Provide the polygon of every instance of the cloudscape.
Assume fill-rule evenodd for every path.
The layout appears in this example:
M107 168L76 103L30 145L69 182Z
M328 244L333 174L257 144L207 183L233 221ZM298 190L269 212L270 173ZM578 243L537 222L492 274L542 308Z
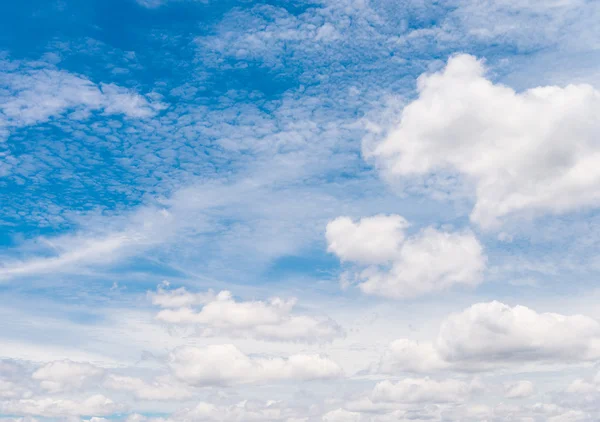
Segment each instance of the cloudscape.
M600 2L591 0L36 0L2 2L0 19L0 422L600 422L600 14Z

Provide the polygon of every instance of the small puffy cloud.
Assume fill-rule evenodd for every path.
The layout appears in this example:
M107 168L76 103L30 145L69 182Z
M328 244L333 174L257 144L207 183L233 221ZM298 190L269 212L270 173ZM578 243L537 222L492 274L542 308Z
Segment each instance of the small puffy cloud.
M0 403L0 414L29 415L45 417L60 417L84 415L108 415L120 410L121 407L105 396L98 394L79 401L69 399L55 398L37 398L5 401Z
M554 313L538 313L524 306L512 307L496 301L473 305L462 312L450 315L442 323L436 339L432 342L419 343L404 339L393 342L384 353L378 367L379 372L394 373L399 371L432 372L446 369L471 371L492 369L527 363L553 363L564 364L595 361L600 358L600 324L594 319L581 315L568 316Z
M105 372L101 369L88 363L80 363L66 360L64 361L56 361L48 363L36 370L32 375L33 379L40 382L40 386L44 389L50 392L58 392L80 388L92 378L97 378Z
M111 374L105 379L103 384L106 388L117 391L123 391L131 393L137 398L143 400L181 400L186 399L192 396L192 392L186 387L164 380L159 379L149 382L143 380L139 378Z
M287 358L271 357L256 357L248 356L232 345L210 345L202 348L198 347L185 346L176 349L170 353L168 365L177 378L192 385L223 385L292 380L297 381L336 378L342 376L342 370L338 364L326 357L312 354L300 354L292 355Z
M534 392L534 386L532 382L523 380L512 383L505 384L505 397L513 399L524 398L531 396Z
M267 301L235 301L230 291L222 291L217 294L211 292L205 293L190 293L184 287L171 291L159 287L156 293L149 294L153 303L165 308L156 315L157 320L171 324L187 324L194 325L202 329L202 334L207 335L226 334L238 336L248 336L263 339L282 341L303 341L310 342L328 340L343 334L341 327L329 318L317 318L309 316L290 314L297 301L274 298ZM190 305L201 305L200 309L195 309Z
M328 251L333 253L343 261L349 261L364 264L379 264L393 261L399 252L405 236L405 230L408 226L408 222L402 217L398 215L377 215L372 217L363 218L357 222L348 217L339 217L328 223L326 230L326 237L328 245Z
M222 291L204 305L200 311L196 312L190 308L169 309L158 312L157 319L171 323L193 323L224 328L235 327L246 328L259 325L268 325L280 322L283 316L287 315L295 304L293 300L285 301L278 298L273 299L268 302L257 301L247 302L235 302L230 291Z
M377 370L386 373L393 373L408 370L418 373L425 373L443 369L448 367L448 363L443 360L431 342L418 342L407 339L397 339L390 343L386 349L380 361Z
M404 231L408 226L407 221L398 215L380 216L362 218L357 223L346 217L339 217L328 224L326 234L329 251L334 253L343 261L350 261L360 265L367 265L355 274L361 290L367 294L396 298L409 298L445 290L455 285L474 286L480 283L486 266L486 258L481 245L473 233L468 231L458 232L448 232L429 227L408 238Z
M111 84L96 84L85 77L57 69L51 66L23 62L4 66L0 74L0 128L20 127L41 123L53 118L71 113L71 117L77 119L85 118L92 112L100 112L106 114L120 114L134 118L143 118L150 117L163 108L164 104L153 101L126 88Z
M596 117L600 104L600 92L590 85L547 86L534 88L518 93L509 87L494 83L484 77L486 70L482 62L469 55L458 55L450 58L445 69L436 73L423 75L417 80L418 98L406 106L402 112L400 122L379 144L367 148L366 154L374 159L386 175L397 176L409 181L442 173L461 176L468 186L474 186L476 203L471 215L472 221L486 228L492 227L508 216L547 212L562 213L577 210L584 206L597 206L600 202L600 148L597 139L600 134L600 122Z
M164 281L163 284L159 285L156 292L148 292L148 296L153 304L163 308L179 308L205 304L215 299L215 295L213 291L209 291L205 293L192 293L188 291L183 287L175 289L168 289L169 283Z

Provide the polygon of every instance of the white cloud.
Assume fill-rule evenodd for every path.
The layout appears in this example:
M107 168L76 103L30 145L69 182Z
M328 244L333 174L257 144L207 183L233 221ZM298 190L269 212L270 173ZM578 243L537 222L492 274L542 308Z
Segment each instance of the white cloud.
M191 408L184 408L170 415L167 419L150 417L146 417L142 415L136 414L130 415L125 422L184 422L199 421L230 422L253 421L259 422L268 421L297 422L307 422L307 419L302 417L296 418L297 412L285 406L285 403L271 400L265 402L257 401L246 400L229 405L219 405L202 401Z
M193 324L203 328L203 335L228 334L239 336L248 336L265 339L284 341L310 341L329 340L342 334L342 329L333 321L327 318L317 319L312 317L299 315L290 315L295 303L295 299L287 300L279 298L273 298L268 301L253 301L241 302L235 301L230 291L222 291L217 294L210 292L193 294L182 288L171 291L159 287L158 292L149 294L153 302L163 307L175 309L163 309L157 314L156 318L161 321L172 324ZM197 310L185 305L202 304L201 310Z
M82 272L89 267L107 265L129 257L136 252L156 244L171 234L168 228L172 221L171 215L165 209L142 209L131 216L133 222L124 229L106 233L81 233L74 235L67 235L50 238L42 238L36 239L33 249L39 249L45 257L32 257L28 259L20 260L5 258L0 266L0 280L33 275L59 273Z
M505 397L513 399L521 398L525 398L531 396L534 392L534 386L532 382L528 381L522 381L518 381L513 383L509 383L505 385Z
M148 296L151 300L153 304L165 308L179 308L205 304L215 299L215 295L213 291L209 291L205 293L193 293L189 292L183 287L175 289L168 289L169 283L164 281L163 284L157 287L157 292L148 292Z
M580 315L567 316L553 313L538 313L524 306L511 307L499 302L478 303L459 313L448 316L442 323L436 339L430 343L418 343L403 339L393 342L383 355L378 368L381 372L393 373L398 371L433 372L445 369L462 370L484 370L528 363L545 364L545 363L564 364L595 361L600 358L600 324L594 319ZM424 357L420 362L418 356Z
M440 172L457 173L474 186L476 201L471 220L485 228L495 226L502 218L517 214L529 215L544 212L563 213L577 210L584 206L597 206L600 202L600 167L596 164L600 159L600 149L596 141L600 133L600 124L596 118L596 110L600 108L600 93L590 85L547 86L535 88L519 93L508 87L493 83L486 78L483 63L468 55L460 55L450 58L444 71L423 75L418 80L418 98L406 106L402 112L400 123L381 142L365 153L374 158L386 175L409 178L429 175Z
M149 382L147 382L139 378L110 374L104 381L103 385L107 388L118 391L126 391L132 393L136 398L144 400L183 400L191 397L192 393L188 388L169 381L159 379Z
M221 385L251 383L256 383L292 380L298 381L305 380L328 379L340 377L342 373L340 366L328 358L312 354L298 354L283 358L252 357L244 354L233 345L210 345L202 348L186 346L175 349L169 356L169 365L175 376L181 380L193 385Z
M571 382L565 391L568 393L581 394L595 393L599 390L598 386L594 383L581 379L577 379Z
M0 268L0 278L7 278L26 275L39 274L56 271L60 271L66 268L72 268L84 264L108 262L112 261L112 256L131 241L126 235L116 235L100 239L71 239L77 246L66 249L60 248L57 256L45 258L35 258L24 261L9 262Z
M590 413L577 409L571 409L555 404L539 403L519 406L504 403L500 403L495 406L473 404L451 408L444 411L442 420L456 420L472 422L486 421L495 422L513 421L526 422L545 422L549 421L558 422L576 421L581 422L591 422L596 419Z
M407 339L397 339L390 343L385 350L379 363L378 370L384 373L393 373L407 370L419 373L424 373L439 370L448 367L448 363L442 359L432 343L428 342L417 342Z
M73 118L79 119L87 117L93 110L106 114L121 114L134 118L143 118L152 116L164 106L130 90L113 84L96 84L83 76L77 75L48 66L24 62L14 66L4 66L0 86L0 129L38 124L70 112Z
M40 382L40 386L44 389L50 392L58 392L80 388L92 378L97 378L105 372L102 369L86 363L81 363L64 360L51 362L44 365L35 371L32 375L33 379Z
M407 221L399 215L375 215L377 216L363 218L355 223L350 217L339 217L328 223L326 230L326 237L328 245L328 251L334 253L343 261L350 261L365 264L380 264L394 260L400 252L401 245L405 238L405 229L409 226Z
M593 50L596 46L595 36L598 32L590 23L597 19L600 10L594 2L590 3L585 0L549 0L545 1L527 0L504 0L488 1L466 0L453 0L449 3L456 6L447 21L441 25L443 33L437 36L469 37L464 41L471 42L488 42L500 40L504 43L517 46L523 51L558 47L563 56L569 51L578 51Z
M16 362L11 360L0 360L0 400L6 399L29 398L32 394L25 381L28 377L27 371L23 366Z
M587 394L596 393L600 392L600 373L597 373L594 378L588 379L582 379L580 378L575 380L570 383L566 390L567 393L580 394Z
M25 417L23 418L2 418L1 421L4 422L37 422L40 420L32 417Z
M13 381L7 380L0 378L0 399L6 399L19 398L25 396L32 394L27 390Z
M354 400L347 402L343 410L339 414L342 419L344 412L354 412L359 416L361 421L381 421L440 420L440 414L439 409L463 406L474 393L480 388L479 382L476 378L470 382L452 379L436 380L429 378L405 378L396 382L386 380L377 383L370 393Z
M378 383L374 388L371 394L372 401L377 402L416 403L451 403L463 401L470 395L470 385L464 382L450 379L448 380L439 381L427 378L406 378L396 383L387 380Z
M228 406L216 406L212 404L202 402L192 409L177 412L173 416L174 421L187 421L198 420L231 422L242 421L293 421L293 413L281 403L273 401L261 402L244 401Z
M46 417L57 417L87 415L108 415L120 410L120 407L111 400L103 396L98 394L89 397L81 401L75 401L70 399L54 398L37 398L5 401L0 403L0 413L20 415L30 415Z
M340 408L326 413L322 418L323 422L361 422L361 414L357 412L353 412L345 410Z
M538 313L524 306L509 306L495 301L493 302L476 304L460 313L449 316L442 324L436 342L436 348L446 360L453 362L467 361L498 362L516 362L546 360L563 362L582 361L590 361L600 358L600 324L594 319L581 315L566 316L554 313Z
M343 260L353 261L362 264L371 264L358 273L359 287L364 293L388 297L401 298L413 297L444 290L456 285L475 286L481 282L486 261L481 244L471 232L445 232L429 227L410 237L405 236L404 230L408 225L402 217L396 215L388 216L379 216L362 218L356 223L346 217L339 217L328 224L326 234L329 250L337 255Z

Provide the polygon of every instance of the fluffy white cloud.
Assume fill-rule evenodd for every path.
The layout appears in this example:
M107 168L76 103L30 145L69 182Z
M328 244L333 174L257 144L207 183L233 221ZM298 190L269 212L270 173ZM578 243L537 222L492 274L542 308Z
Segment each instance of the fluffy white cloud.
M445 69L437 73L422 75L418 80L418 98L404 108L399 125L366 154L373 157L386 174L405 177L430 175L437 172L457 173L475 187L476 203L471 215L471 220L484 227L494 226L501 218L514 214L549 212L561 213L579 209L583 206L597 206L600 202L600 146L597 141L600 131L600 122L596 117L600 104L600 93L590 85L547 86L535 88L519 93L508 87L493 83L486 78L483 63L468 55L459 55L450 58Z
M447 361L456 362L464 361L501 362L545 361L545 360L562 362L589 361L600 358L600 324L594 319L581 315L566 316L554 313L538 313L524 306L510 306L494 301L494 302L475 304L464 311L450 316L442 323L435 347Z
M202 335L211 335L224 333L239 336L249 336L264 339L286 341L308 341L329 340L344 333L340 326L330 319L326 318L319 319L307 316L290 314L297 301L273 298L268 301L253 301L239 302L234 300L231 292L225 291L215 294L211 292L196 294L190 293L183 288L172 291L159 287L158 292L150 294L153 303L166 308L157 313L156 319L171 324L192 324L202 328ZM201 304L201 308L197 310L188 305Z
M328 224L326 234L329 250L344 260L369 265L356 274L360 288L364 293L388 297L401 298L413 297L444 290L456 285L474 286L481 282L486 260L481 244L471 232L445 232L429 227L410 237L406 237L404 230L408 225L402 217L396 215L386 216L379 216L363 218L356 223L347 217L339 217Z
M600 360L600 324L594 319L580 315L567 316L553 313L538 313L524 306L511 307L495 301L476 304L459 313L448 316L442 323L436 339L430 343L418 343L407 340L398 340L392 343L381 359L378 369L384 372L408 371L419 372L430 372L443 369L466 370L481 370L526 363L555 363L564 364Z
M103 374L103 370L87 363L80 363L64 360L66 361L57 361L48 363L36 370L32 375L33 379L40 382L42 388L51 392L58 392L82 387L84 383L93 378L97 378Z
M342 376L342 370L338 364L328 358L317 355L300 354L292 355L287 358L277 358L253 357L246 355L234 346L225 344L226 345L212 345L201 348L186 346L175 349L169 356L169 365L176 377L192 385L221 385L251 383L260 383L270 381L327 379L336 378Z
M104 381L103 385L107 388L118 391L125 391L129 392L139 399L146 400L182 400L192 396L192 392L186 387L164 380L158 379L151 382L147 382L139 378L110 374Z
M19 415L30 415L46 417L59 417L85 415L108 415L121 409L121 407L108 398L101 395L94 395L81 401L77 401L69 399L55 398L38 398L15 400L0 402L0 413Z
M355 223L350 217L339 217L328 223L326 230L326 237L328 245L328 251L334 253L343 261L350 261L365 264L379 264L395 260L400 251L400 247L405 237L405 229L409 226L407 221L399 215L377 215L372 217L363 218Z
M523 398L531 396L534 392L534 386L532 382L523 380L512 383L505 384L505 398Z

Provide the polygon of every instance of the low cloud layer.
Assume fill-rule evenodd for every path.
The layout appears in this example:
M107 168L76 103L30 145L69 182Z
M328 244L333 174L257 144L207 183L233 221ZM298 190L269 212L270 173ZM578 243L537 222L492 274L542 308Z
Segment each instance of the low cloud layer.
M342 335L344 330L330 318L318 318L302 315L293 315L292 311L296 303L295 299L286 300L276 297L266 301L236 301L229 291L198 293L191 293L182 288L169 291L160 286L157 292L148 294L153 303L164 308L156 314L156 319L168 324L196 326L202 335L208 336L222 334L238 336L248 336L267 340L282 341L299 341L308 342L327 341Z
M475 304L461 312L449 316L442 321L437 337L430 342L418 342L406 339L400 339L392 342L386 351L380 363L379 369L385 372L434 372L442 370L479 371L529 364L572 364L597 361L600 357L600 323L594 319L581 315L564 315L552 313L540 313L523 306L511 306L496 301Z
M232 345L227 344L223 345L213 345L201 348L193 347L184 347L174 350L169 357L169 365L176 377L183 381L193 385L220 385L273 382L273 381L330 379L342 376L342 370L338 364L326 357L315 355L297 354L285 358L248 356Z

